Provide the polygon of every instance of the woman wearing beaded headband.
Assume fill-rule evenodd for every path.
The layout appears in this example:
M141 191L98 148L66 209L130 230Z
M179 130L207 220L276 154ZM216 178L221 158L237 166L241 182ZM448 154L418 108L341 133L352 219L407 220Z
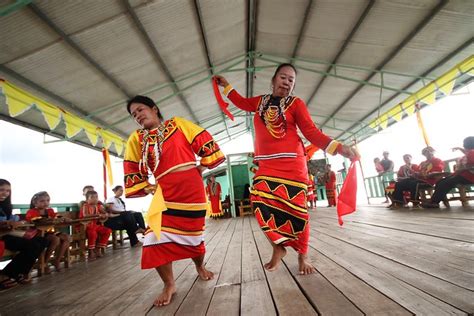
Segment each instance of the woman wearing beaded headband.
M214 77L218 85L224 87L224 93L238 108L250 112L255 112L254 120L255 132L255 161L259 163L259 168L255 176L251 193L251 200L257 221L273 246L273 254L271 260L265 264L265 268L270 271L275 270L286 253L285 247L291 246L298 252L299 270L300 274L310 274L316 270L307 259L309 232L309 216L307 210L307 192L308 174L306 162L304 145L297 133L297 127L311 143L331 154L339 153L346 157L351 158L356 157L356 152L351 148L341 144L322 133L314 124L308 112L304 101L297 97L291 95L296 81L296 68L290 64L280 64L272 77L272 94L248 98L243 97L221 76Z
M150 228L146 230L142 253L142 269L156 268L164 284L163 291L154 302L157 307L169 304L176 290L172 267L173 261L192 257L201 280L213 279L213 273L204 268L204 259L205 251L203 235L206 213L208 205L201 175L202 170L206 168L214 168L225 160L223 153L207 131L187 120L177 117L164 121L154 101L144 96L136 96L127 103L127 110L142 128L132 133L128 140L124 159L125 193L127 198L144 196L150 193L154 194L147 216ZM148 183L149 173L155 178L155 185ZM196 155L201 156L200 165L196 167Z

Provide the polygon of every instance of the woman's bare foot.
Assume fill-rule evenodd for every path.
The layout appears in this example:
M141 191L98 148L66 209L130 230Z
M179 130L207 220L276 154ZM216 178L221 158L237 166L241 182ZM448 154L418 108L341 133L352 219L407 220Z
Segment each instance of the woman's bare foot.
M211 280L214 278L214 273L208 270L203 265L199 267L197 266L196 265L196 269L201 279L206 281Z
M164 306L168 305L171 301L172 297L176 292L176 288L175 284L171 284L173 285L165 285L162 292L156 299L153 304L158 307Z
M95 249L96 257L101 258L99 257L103 257L103 252L102 248L97 248Z
M304 275L315 273L316 271L315 267L310 263L306 255L300 254L298 254L299 272L299 274Z
M286 255L287 252L283 245L273 245L273 252L272 257L270 261L264 265L264 268L269 271L275 271L278 267L280 263L282 258Z
M44 273L46 274L50 274L51 272L49 265L49 263L47 263L45 264Z
M97 258L95 250L91 249L90 251L89 249L88 260L91 261L96 260Z

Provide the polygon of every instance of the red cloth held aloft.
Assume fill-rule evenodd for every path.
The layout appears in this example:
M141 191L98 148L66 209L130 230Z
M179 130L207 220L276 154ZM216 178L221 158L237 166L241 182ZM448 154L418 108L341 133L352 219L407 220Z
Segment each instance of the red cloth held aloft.
M212 79L212 84L215 97L218 104L223 112L233 121L234 121L234 117L232 113L228 110L228 103L224 101L218 87L217 82L215 78Z

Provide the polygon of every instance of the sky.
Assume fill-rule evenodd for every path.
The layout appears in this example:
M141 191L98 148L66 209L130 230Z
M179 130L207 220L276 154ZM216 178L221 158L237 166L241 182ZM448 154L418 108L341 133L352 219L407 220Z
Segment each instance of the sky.
M102 153L66 141L43 144L43 134L0 120L0 177L9 180L12 184L12 201L16 204L28 204L34 193L45 190L50 193L52 203L74 203L82 200L82 189L84 185L92 184L103 197L102 170ZM462 146L462 142L465 137L474 135L474 83L452 95L424 108L421 113L431 144L437 151L436 155L443 160L459 157L461 153L452 151L451 147ZM386 150L390 152L390 158L394 161L396 171L403 162L402 156L407 153L412 154L414 163L422 162L421 148L426 147L413 115L362 142L358 146L362 157L361 161L365 176L376 175L373 158L382 156L382 152ZM247 134L221 146L224 153L228 154L253 151L251 135ZM114 185L123 183L122 160L111 156L114 181ZM127 208L139 211L146 210L151 199L147 198L127 199ZM341 169L343 160L339 157L328 156L329 161L333 166L333 170ZM360 182L358 196L360 203L365 203L365 194ZM319 152L312 158L321 158L323 153ZM109 196L113 193L109 187Z

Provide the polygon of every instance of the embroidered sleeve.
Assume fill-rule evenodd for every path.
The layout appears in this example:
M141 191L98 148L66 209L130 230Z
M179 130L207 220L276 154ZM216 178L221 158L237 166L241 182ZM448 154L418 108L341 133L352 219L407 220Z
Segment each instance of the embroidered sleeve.
M179 117L175 117L174 120L178 124L178 128L182 131L192 148L193 152L197 155L201 157L201 165L206 167L210 169L214 168L220 164L225 160L225 157L218 145L213 139L211 135L205 130L199 126L189 121Z
M298 98L295 102L293 107L295 112L295 120L298 127L301 131L307 140L316 146L324 150L331 155L335 155L340 147L340 143L332 139L319 130L314 123L310 116L306 106L302 100Z
M124 169L124 173L125 195L128 198L139 197L147 195L144 191L144 188L150 185L148 181L148 175L145 170L141 170L139 163L141 158L142 146L139 136L138 131L134 131L128 139L125 152L123 165Z
M243 98L245 97L241 96L230 84L225 87L223 92L232 103L237 107L245 111L250 112L255 112L260 101L260 96L248 98Z

